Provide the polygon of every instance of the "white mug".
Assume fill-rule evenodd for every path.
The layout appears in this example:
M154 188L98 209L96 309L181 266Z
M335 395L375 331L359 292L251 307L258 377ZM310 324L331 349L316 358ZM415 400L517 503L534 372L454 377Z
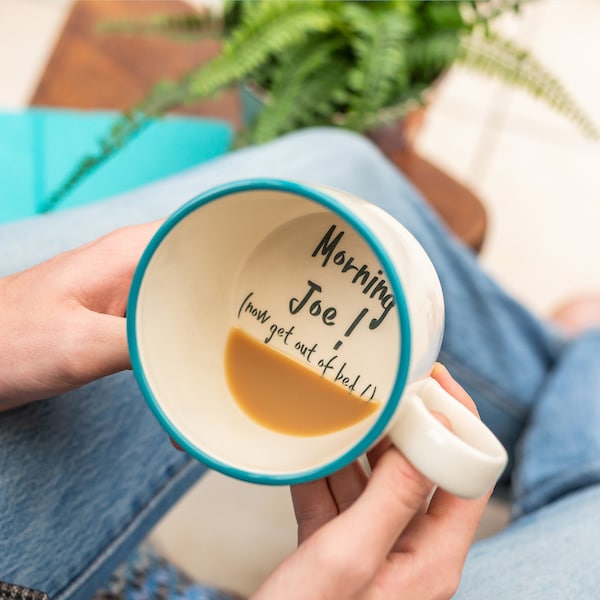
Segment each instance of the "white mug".
M506 451L487 427L428 376L440 351L444 322L444 305L439 279L425 251L407 230L383 210L346 192L321 186L281 180L253 179L230 183L200 194L169 217L154 236L142 257L133 280L127 311L129 345L133 370L149 406L169 435L187 452L214 469L240 479L263 484L293 484L324 477L357 459L386 434L413 465L435 484L456 495L474 499L493 487L507 463ZM273 430L250 417L233 395L224 368L227 338L234 327L322 377L347 387L348 393L366 401L380 402L374 413L350 427L317 435L296 435ZM429 411L443 412L451 422L451 431L440 423Z

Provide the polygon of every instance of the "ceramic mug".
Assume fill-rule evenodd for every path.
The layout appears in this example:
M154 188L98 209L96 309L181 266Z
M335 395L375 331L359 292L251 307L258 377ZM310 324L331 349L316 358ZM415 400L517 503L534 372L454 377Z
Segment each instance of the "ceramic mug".
M478 497L491 488L506 467L507 453L489 429L428 376L440 350L444 324L444 305L440 284L432 263L415 238L391 216L374 205L338 189L283 180L253 179L228 183L197 196L169 217L148 244L134 276L127 311L129 347L135 376L151 410L167 432L185 451L214 469L240 479L263 484L293 484L323 477L354 461L386 434L416 468L439 486L462 497ZM233 395L224 369L227 340L234 327L322 377L347 387L347 392L367 402L378 401L378 407L370 416L347 428L317 435L295 435L273 430L250 417ZM429 411L445 413L453 428L447 430Z

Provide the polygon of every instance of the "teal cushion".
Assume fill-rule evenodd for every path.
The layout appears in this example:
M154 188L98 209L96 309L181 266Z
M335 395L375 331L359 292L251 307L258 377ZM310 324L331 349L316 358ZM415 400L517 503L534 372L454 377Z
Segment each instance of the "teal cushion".
M0 112L0 223L23 218L37 213L44 202L62 183L81 158L98 150L99 142L115 120L117 113L106 111L80 111L49 109L29 109L21 112ZM57 210L90 202L126 191L201 163L227 152L233 139L233 129L226 121L180 116L170 116L155 121L65 196Z

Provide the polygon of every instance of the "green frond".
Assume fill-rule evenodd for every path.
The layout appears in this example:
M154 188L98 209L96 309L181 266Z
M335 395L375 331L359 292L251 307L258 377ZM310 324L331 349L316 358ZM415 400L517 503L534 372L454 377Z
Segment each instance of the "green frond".
M321 6L311 3L300 3L292 5L276 2L268 2L261 13L262 19L253 18L241 25L225 45L222 54L212 61L202 66L188 77L188 87L193 98L203 98L235 81L241 82L248 77L271 57L293 46L313 33L326 31L332 24L331 14Z
M333 112L333 82L331 78L325 78L323 69L335 62L334 52L342 46L341 40L324 38L308 51L303 44L297 46L289 58L289 64L277 71L274 77L268 101L259 116L250 133L250 141L257 143L262 143L294 128L309 114ZM327 91L320 96L315 96L310 82L327 80ZM338 79L343 80L343 73ZM323 102L329 104L323 107Z
M492 21L505 14L510 13L519 13L523 5L541 1L539 0L496 0L493 2L482 2L478 0L472 0L467 3L471 9L472 15L468 21L473 25L489 25ZM490 32L486 27L486 33Z
M237 31L244 30L248 32L260 30L265 22L269 21L278 17L283 14L288 14L291 10L295 12L311 11L316 8L319 9L326 9L329 3L324 0L304 0L297 2L286 0L243 0L233 3L239 5L239 17Z
M58 188L51 193L39 209L41 213L49 212L58 205L63 198L78 184L86 177L90 175L106 162L113 155L151 124L153 119L163 114L169 109L180 104L185 96L185 90L170 82L162 82L157 84L145 99L133 108L118 117L106 135L98 141L98 149L96 153L84 156Z
M454 62L458 54L459 48L459 39L454 31L441 31L431 35L414 38L404 46L407 68L412 83L433 81ZM404 90L405 86L399 84L398 89Z
M465 23L462 14L462 4L459 2L450 2L443 0L441 1L429 1L424 4L425 21L430 25L432 31L439 31L448 30L456 31L464 29Z
M393 18L389 15L371 15L369 30L361 25L364 34L355 38L353 45L357 59L356 67L348 73L348 85L354 93L351 99L347 126L360 131L364 130L366 124L390 99L395 86L400 82L407 82L406 58L403 47L408 31L408 26L405 20L400 18Z
M286 129L288 131L310 126L329 125L342 125L343 115L339 111L339 106L336 98L345 94L345 65L340 59L334 59L319 69L319 77L308 77L303 84L303 90L297 97L293 114L294 127Z
M489 77L496 77L512 86L518 87L547 104L560 114L571 120L585 135L592 139L598 139L600 135L596 126L574 100L561 83L536 59L526 50L518 46L509 40L491 34L487 36L471 36L463 40L458 60L468 67L479 71Z
M264 9L260 14L261 18L253 18L243 23L227 41L224 48L224 55L235 54L244 64L244 69L250 71L260 65L268 54L276 54L285 49L292 47L301 40L305 40L314 32L326 32L332 25L332 14L322 6L313 2L305 2L290 5L284 2L269 2L264 4Z
M237 81L243 80L247 75L234 56L219 55L219 56L204 64L200 67L189 74L183 84L187 90L185 101L188 102L199 100L206 98L218 91Z

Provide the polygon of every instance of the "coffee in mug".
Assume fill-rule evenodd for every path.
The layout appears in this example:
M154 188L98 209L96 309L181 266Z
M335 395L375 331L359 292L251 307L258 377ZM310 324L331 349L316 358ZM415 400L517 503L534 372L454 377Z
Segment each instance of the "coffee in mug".
M233 396L241 407L252 419L266 427L288 435L311 436L325 435L354 425L373 414L380 406L379 401L369 398L362 398L349 390L251 337L237 326L230 332L226 347L225 360L226 377Z

